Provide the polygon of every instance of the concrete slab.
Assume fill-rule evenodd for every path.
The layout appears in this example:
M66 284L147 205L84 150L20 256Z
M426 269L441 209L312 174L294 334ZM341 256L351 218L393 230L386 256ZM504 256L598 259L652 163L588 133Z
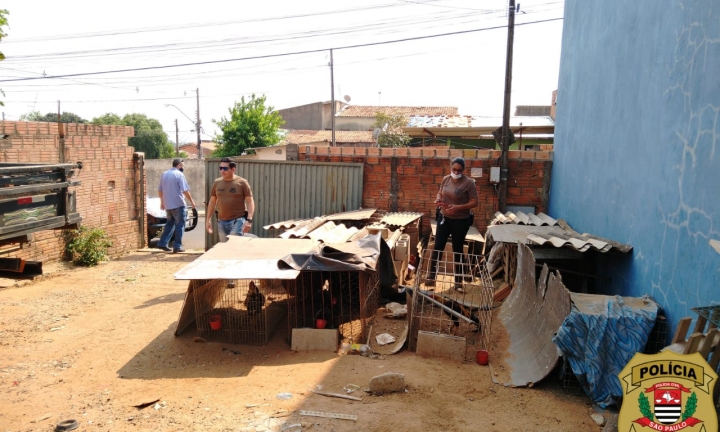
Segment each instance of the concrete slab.
M460 337L449 335L440 334L423 331L419 331L417 341L416 354L425 357L443 358L463 362L465 361L466 340L464 337Z
M292 330L291 347L292 351L325 351L336 352L338 348L339 333L337 329L322 329L300 328Z

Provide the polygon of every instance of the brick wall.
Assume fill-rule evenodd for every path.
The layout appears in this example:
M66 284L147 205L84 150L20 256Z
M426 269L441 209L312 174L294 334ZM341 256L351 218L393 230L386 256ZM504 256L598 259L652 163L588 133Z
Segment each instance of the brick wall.
M475 211L475 224L482 234L498 208L495 186L489 183L490 167L499 166L500 150L465 150L442 148L354 148L301 146L300 160L309 160L321 162L351 162L364 164L363 195L362 204L364 208L376 208L391 211L422 212L434 218L435 208L434 201L442 178L450 173L450 160L455 157L464 157L466 162L465 174L470 175L472 168L482 168L482 177L475 178L479 197L479 204ZM509 173L507 205L535 206L537 212L545 212L547 208L553 152L509 151ZM423 229L427 233L430 218L426 217Z
M18 163L61 163L64 155L64 162L83 161L83 170L72 180L80 180L82 185L72 188L76 193L78 211L82 217L82 225L93 228L102 227L114 242L110 254L116 256L139 247L141 239L139 217L146 218L138 192L141 188L137 169L143 170L142 166L137 167L133 157L134 149L128 145L128 138L134 135L133 127L117 126L101 126L78 124L64 124L64 138L60 138L57 123L2 121L0 125L0 132L8 137L0 142L0 161ZM5 245L0 248L0 257L13 257L46 262L59 260L63 257L64 247L61 230L46 230L31 234L29 243Z

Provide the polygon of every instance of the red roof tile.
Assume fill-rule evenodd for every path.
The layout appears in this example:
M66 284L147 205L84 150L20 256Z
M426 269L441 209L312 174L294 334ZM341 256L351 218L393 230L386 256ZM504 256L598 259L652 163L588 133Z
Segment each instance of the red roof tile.
M305 144L323 141L332 141L332 131L323 130L319 131L313 130L292 130L286 134L283 144ZM372 137L372 131L335 131L335 139L336 143L373 143L377 142Z

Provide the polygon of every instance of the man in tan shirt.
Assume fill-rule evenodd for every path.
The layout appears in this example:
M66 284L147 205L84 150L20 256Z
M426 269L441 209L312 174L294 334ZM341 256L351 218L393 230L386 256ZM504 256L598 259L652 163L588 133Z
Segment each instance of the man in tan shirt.
M255 208L251 187L246 179L235 175L236 165L230 158L223 158L220 162L221 177L215 180L212 187L206 218L206 229L208 233L212 233L212 217L217 207L218 215L218 234L221 242L226 242L229 235L242 235L250 231Z

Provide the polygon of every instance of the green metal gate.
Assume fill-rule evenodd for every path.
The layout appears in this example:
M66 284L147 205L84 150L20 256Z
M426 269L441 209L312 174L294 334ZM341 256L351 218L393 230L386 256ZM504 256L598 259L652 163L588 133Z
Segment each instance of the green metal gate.
M235 160L237 167L235 174L248 180L252 189L256 208L251 233L260 237L267 237L268 233L262 226L286 220L310 218L339 212L359 209L362 203L363 183L363 163L335 163L280 161ZM205 172L205 184L207 201L209 202L211 188L215 179L220 177L219 167L220 158L206 159ZM205 234L206 251L218 242L216 223L213 215L206 214L206 218L213 218L213 234Z

